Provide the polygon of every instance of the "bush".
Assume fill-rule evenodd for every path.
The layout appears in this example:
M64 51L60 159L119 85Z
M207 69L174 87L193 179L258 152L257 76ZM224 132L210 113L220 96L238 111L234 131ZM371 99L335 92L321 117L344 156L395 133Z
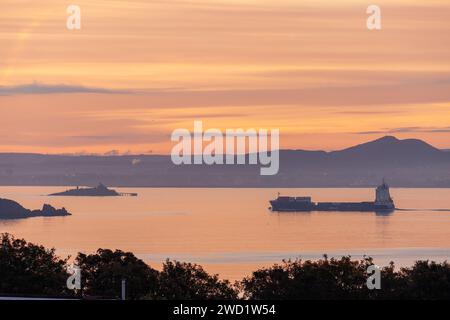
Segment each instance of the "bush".
M17 295L24 295L29 296L33 295L48 296L59 296L68 294L66 287L66 279L69 276L66 271L66 260L59 259L55 254L55 249L47 249L41 246L30 243L22 239L16 239L10 235L5 233L0 235L1 244L0 251L0 294Z
M108 249L98 249L96 254L87 255L80 252L76 259L76 264L81 268L82 278L82 289L84 295L94 296L106 298L120 298L122 282L122 278L126 280L126 295L127 299L139 299L154 291L157 285L157 271L151 268L144 262L136 257L131 253L118 250L113 251Z
M173 299L194 300L221 299L237 299L237 292L227 280L219 280L218 275L210 275L199 265L166 260L159 275L158 289L155 296L149 298L173 300Z
M420 300L426 299L429 300L443 299L448 300L450 299L450 264L446 261L442 263L431 262L427 260L428 261L417 261L412 268L401 268L400 272L404 285L404 292L402 296L409 299Z
M431 299L450 299L450 265L446 262L440 264L427 261L418 261L412 268L401 268L399 272L395 272L393 263L381 270L381 290L369 290L366 285L367 277L366 269L374 263L371 257L358 261L352 261L349 256L338 259L328 259L325 255L324 259L316 261L284 261L283 264L261 269L253 272L252 276L244 278L239 285L246 299L289 299L293 300L306 299L365 299L369 300L378 299L412 299L416 300Z
M359 261L353 261L348 257L343 257L340 259L328 259L326 255L322 260L314 261L306 260L285 261L280 265L275 265L269 268L265 268L255 271L251 277L244 278L240 285L244 293L244 297L250 299L353 299L358 299L363 297L365 290L367 277L366 273L367 267L373 263L370 258Z

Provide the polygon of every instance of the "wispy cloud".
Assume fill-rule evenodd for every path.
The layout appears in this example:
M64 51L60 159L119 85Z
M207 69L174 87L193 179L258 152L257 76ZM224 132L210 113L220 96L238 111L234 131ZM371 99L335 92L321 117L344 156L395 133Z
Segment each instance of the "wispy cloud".
M387 128L380 130L379 130L356 132L356 134L368 135L373 134L384 134L405 133L450 133L450 126L448 127L423 127L413 126L411 127Z
M118 94L128 94L133 92L131 90L113 89L100 88L96 87L89 87L77 85L55 84L43 84L35 82L33 83L14 86L0 86L0 95L13 95L36 94L54 94L77 93L95 93Z

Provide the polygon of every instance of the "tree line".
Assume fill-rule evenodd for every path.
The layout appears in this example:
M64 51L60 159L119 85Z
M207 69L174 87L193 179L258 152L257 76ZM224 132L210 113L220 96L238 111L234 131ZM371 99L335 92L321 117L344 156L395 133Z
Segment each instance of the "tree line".
M206 272L200 265L176 261L165 260L161 271L155 270L131 253L119 250L99 249L93 254L78 253L73 262L81 269L81 290L68 290L67 284L69 260L58 258L54 250L19 239L5 233L0 235L0 295L14 296L65 297L92 299L116 299L120 297L122 280L126 280L126 295L128 299L177 300L202 300L213 299L228 300L241 299L258 300L341 299L410 299L419 300L450 299L450 264L446 262L418 261L411 267L396 268L392 262L381 270L381 290L369 290L366 284L368 267L374 263L371 257L353 261L349 255L338 259L325 257L316 261L290 260L254 271L251 275L233 283Z

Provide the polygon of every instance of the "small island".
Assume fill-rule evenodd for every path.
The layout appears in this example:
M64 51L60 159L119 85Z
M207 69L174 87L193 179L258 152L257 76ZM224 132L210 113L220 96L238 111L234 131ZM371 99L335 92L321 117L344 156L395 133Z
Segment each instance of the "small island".
M0 198L0 219L20 219L34 217L45 217L68 216L72 215L64 208L60 209L56 209L52 206L48 204L44 204L42 210L30 210L25 208L18 203L12 200Z
M76 189L72 189L57 193L50 194L49 196L94 196L98 197L115 196L137 196L137 193L120 193L112 189L107 188L106 186L101 183L96 187L90 188L81 188L77 187Z

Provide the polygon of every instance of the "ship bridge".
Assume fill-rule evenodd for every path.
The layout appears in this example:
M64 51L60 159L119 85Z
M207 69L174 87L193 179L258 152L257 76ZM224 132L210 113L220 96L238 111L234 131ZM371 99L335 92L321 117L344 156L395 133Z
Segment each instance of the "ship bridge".
M376 193L375 204L378 205L393 205L393 201L390 195L389 187L383 178L383 183L379 186L376 189Z

